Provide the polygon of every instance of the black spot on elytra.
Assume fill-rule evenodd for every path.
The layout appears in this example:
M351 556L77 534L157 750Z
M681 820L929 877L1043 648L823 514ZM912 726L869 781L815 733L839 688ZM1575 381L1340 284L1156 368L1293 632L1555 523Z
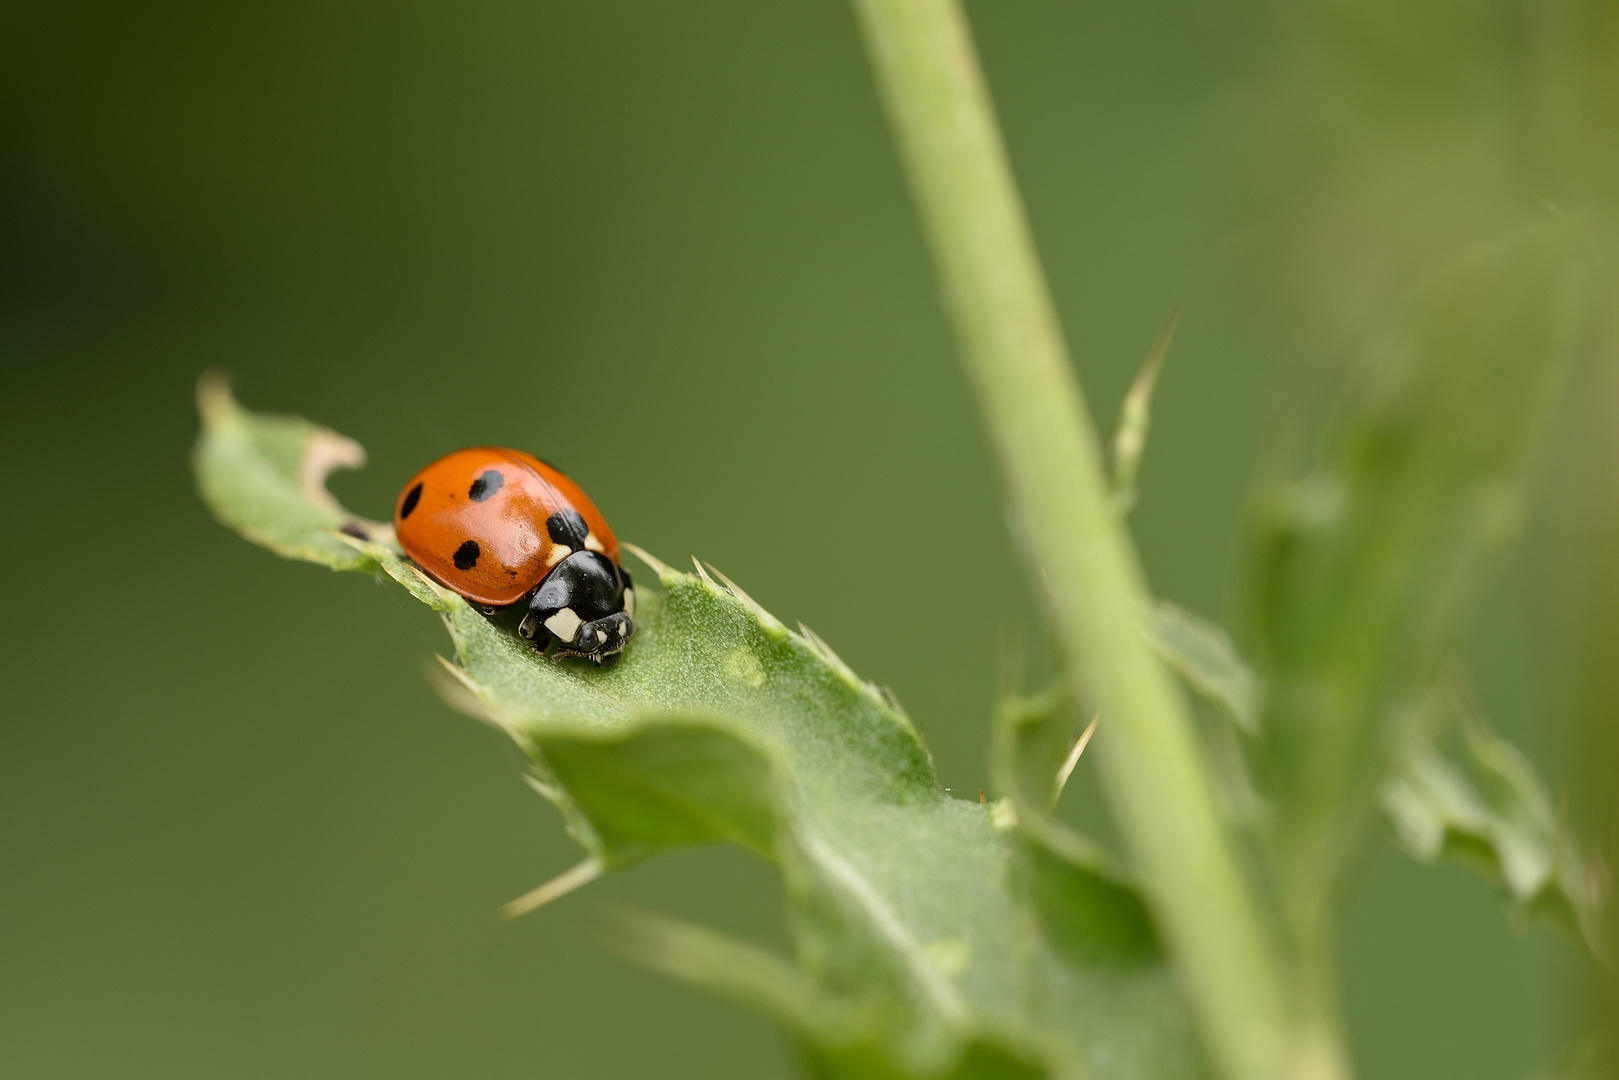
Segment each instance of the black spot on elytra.
M423 490L423 484L419 482L407 494L400 508L399 516L401 521L409 517L418 504Z
M470 570L476 563L481 553L480 547L476 541L467 540L456 551L453 556L453 561L456 568L463 571Z
M546 525L549 536L553 543L565 545L574 550L583 549L589 529L587 525L579 513L571 509L565 509L552 514L547 520Z
M483 502L500 490L504 482L503 474L496 470L491 469L484 472L472 482L469 491L469 498L475 502Z

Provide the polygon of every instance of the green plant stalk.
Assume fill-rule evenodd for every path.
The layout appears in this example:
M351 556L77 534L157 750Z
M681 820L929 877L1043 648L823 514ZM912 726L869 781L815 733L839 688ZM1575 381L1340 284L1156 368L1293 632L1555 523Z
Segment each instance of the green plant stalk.
M1140 631L1147 609L1143 576L1111 500L1100 454L1025 220L962 10L956 0L854 0L942 282L943 291L995 447L1022 552L1045 602L1066 670L1104 715L1098 748L1114 805L1212 1056L1225 1076L1244 1079L1278 1076L1285 1052L1279 975L1254 902L1217 809L1212 782L1181 699Z

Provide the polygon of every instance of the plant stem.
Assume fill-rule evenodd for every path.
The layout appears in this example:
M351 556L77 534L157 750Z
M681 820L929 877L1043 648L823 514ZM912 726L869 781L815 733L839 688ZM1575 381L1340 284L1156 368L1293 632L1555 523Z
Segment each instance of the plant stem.
M854 0L964 354L990 433L1013 514L1014 530L1038 591L1043 594L1065 669L1105 716L1099 749L1110 794L1212 1056L1228 1078L1268 1078L1279 1074L1282 1057L1282 997L1271 951L1216 805L1210 777L1181 698L1140 632L1146 612L1144 578L1113 505L1099 452L1016 191L963 13L955 0Z

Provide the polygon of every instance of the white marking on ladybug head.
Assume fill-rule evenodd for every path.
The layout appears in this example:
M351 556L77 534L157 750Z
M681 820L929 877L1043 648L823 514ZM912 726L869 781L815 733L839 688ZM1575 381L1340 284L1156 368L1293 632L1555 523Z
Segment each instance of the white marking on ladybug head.
M546 558L546 566L553 567L572 553L572 549L569 546L561 544L553 544L551 549Z
M603 553L605 549L602 543L593 532L587 532L584 545L587 550L598 553Z
M566 643L573 643L582 623L580 617L569 608L564 608L545 621L545 627L560 640Z
M628 617L633 618L634 614L635 600L635 594L633 588L625 588L623 595L623 608L624 614Z

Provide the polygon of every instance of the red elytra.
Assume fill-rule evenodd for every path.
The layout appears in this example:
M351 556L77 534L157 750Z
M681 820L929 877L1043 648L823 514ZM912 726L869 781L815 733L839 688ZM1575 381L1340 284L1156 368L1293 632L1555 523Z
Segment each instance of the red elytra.
M535 588L570 550L551 539L546 522L560 512L575 511L589 529L584 547L619 563L619 548L614 534L588 496L568 476L528 453L500 447L475 447L456 451L429 464L406 482L395 504L393 519L398 539L406 554L434 579L476 604L503 607L514 603Z

